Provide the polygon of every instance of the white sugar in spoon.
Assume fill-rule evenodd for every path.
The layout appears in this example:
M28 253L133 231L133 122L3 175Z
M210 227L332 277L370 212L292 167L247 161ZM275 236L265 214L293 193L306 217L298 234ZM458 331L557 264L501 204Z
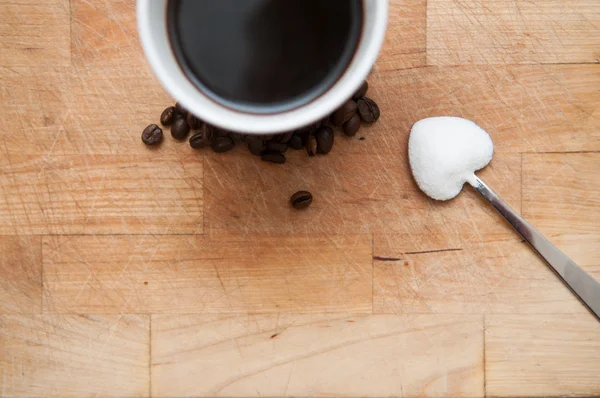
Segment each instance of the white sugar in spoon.
M409 143L409 153L410 163L414 178L422 191L433 199L442 200L449 200L457 196L467 182L495 207L500 213L561 278L600 321L600 283L593 278L536 230L494 192L479 178L475 175L475 171L482 169L491 162L494 150L494 145L488 133L471 121L455 117L435 117L419 121L412 127Z

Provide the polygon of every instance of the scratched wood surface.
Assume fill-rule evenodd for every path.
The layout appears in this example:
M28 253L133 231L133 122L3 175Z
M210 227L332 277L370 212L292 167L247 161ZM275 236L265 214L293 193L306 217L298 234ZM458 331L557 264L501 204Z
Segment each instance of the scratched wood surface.
M173 397L328 396L367 397L600 396L600 325L488 205L469 189L448 204L424 198L411 179L407 161L407 134L413 122L428 116L455 115L473 119L491 133L497 147L493 163L479 175L596 279L600 274L600 1L390 0L390 27L382 54L369 79L372 97L381 105L383 118L354 139L339 137L330 156L311 159L296 151L285 166L266 165L239 148L225 155L196 151L167 137L162 146L149 151L138 136L172 101L151 73L136 37L134 0L16 0L0 3L0 191L0 397ZM316 195L313 207L296 213L286 205L290 194L305 188Z

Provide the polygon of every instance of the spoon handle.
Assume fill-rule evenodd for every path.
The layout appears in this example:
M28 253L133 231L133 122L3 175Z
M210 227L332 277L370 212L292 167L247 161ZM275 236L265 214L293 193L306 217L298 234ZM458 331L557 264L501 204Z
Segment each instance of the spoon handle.
M506 203L491 189L479 178L476 176L469 183L486 199L492 204L513 227L550 266L563 280L566 284L580 299L600 321L600 283L581 268L541 234Z

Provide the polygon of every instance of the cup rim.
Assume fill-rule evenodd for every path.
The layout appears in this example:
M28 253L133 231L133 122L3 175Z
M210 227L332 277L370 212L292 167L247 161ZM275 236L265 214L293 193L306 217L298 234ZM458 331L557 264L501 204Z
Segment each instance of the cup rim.
M278 133L298 129L322 119L332 113L353 95L360 87L370 72L377 59L385 38L388 16L388 0L363 0L365 20L358 47L349 65L333 86L320 96L308 103L293 109L273 114L247 113L230 108L214 100L200 90L185 74L179 64L171 47L168 35L166 16L168 0L137 0L137 19L139 35L144 51L155 74L166 90L188 110L206 122L224 129L258 135Z

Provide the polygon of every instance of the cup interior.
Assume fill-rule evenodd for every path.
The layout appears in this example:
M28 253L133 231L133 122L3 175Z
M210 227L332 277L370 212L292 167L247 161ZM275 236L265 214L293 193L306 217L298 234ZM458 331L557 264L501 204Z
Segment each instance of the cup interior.
M234 109L216 101L192 83L181 67L172 49L168 31L167 14L168 0L137 0L137 10L138 28L143 48L153 70L167 91L193 113L206 122L228 130L253 134L272 134L297 129L322 119L334 111L356 92L375 63L385 36L388 9L387 0L363 0L363 25L359 43L352 60L345 71L333 86L313 101L290 110L275 113L261 114Z

